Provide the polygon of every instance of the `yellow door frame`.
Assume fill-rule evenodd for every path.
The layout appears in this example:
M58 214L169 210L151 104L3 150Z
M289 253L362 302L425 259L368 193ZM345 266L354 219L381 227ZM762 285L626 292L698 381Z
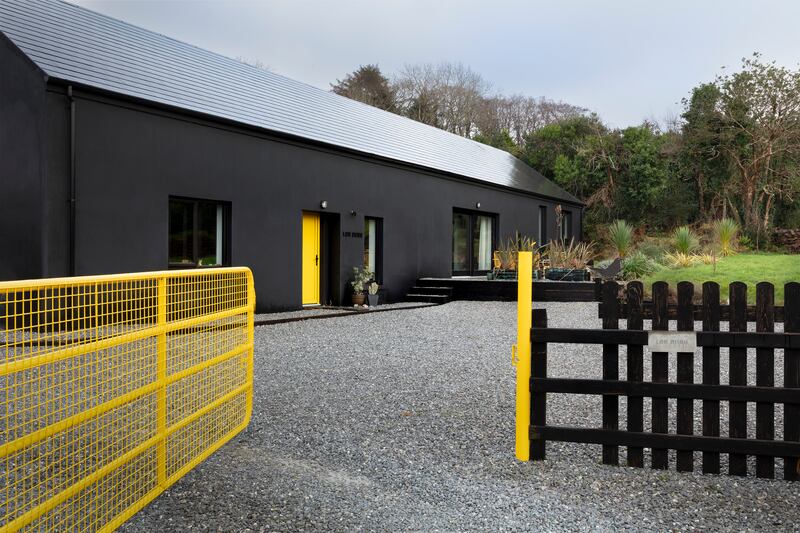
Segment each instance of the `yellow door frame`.
M320 293L320 256L321 250L320 213L303 211L302 216L302 252L301 256L302 294L302 305L317 305L321 304Z

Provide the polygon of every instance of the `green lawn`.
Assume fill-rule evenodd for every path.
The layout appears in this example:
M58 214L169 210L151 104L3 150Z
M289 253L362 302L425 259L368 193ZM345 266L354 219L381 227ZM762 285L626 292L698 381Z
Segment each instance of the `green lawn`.
M646 294L650 295L652 282L665 281L670 284L671 291L675 291L678 281L691 281L696 285L696 295L699 296L702 283L706 281L714 281L720 284L720 293L723 298L727 300L728 284L735 281L745 282L748 287L748 302L752 304L755 300L755 284L764 281L771 282L775 287L775 303L783 305L784 284L790 282L800 282L800 255L765 254L751 254L747 253L719 259L716 266L701 264L685 268L665 268L643 279Z

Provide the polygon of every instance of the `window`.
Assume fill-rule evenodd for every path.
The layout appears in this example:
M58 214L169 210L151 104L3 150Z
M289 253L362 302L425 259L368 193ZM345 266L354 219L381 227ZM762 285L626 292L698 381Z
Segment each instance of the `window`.
M492 269L493 241L493 221L492 217L481 215L475 217L473 228L473 271L487 271Z
M374 273L376 281L381 282L382 278L382 219L370 217L365 217L364 226L364 259L363 263L364 267Z
M169 198L169 234L168 255L170 267L186 268L190 267L221 266L228 263L228 232L229 204L211 201L176 198Z
M573 235L572 224L572 215L571 211L563 210L562 214L561 237L565 242L571 239Z
M470 268L469 253L470 215L463 213L454 212L453 217L453 272L469 272Z
M538 225L538 245L541 246L548 242L547 235L547 206L539 206Z
M453 273L457 275L470 275L487 272L492 269L492 258L496 240L495 234L496 228L496 216L458 211L453 212L453 239L452 243L453 263Z

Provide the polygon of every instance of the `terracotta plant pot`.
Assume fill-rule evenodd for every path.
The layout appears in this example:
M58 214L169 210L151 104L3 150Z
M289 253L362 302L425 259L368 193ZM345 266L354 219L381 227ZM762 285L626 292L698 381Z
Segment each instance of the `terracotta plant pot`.
M364 305L366 297L364 293L359 293L361 294L353 294L352 297L352 301L353 305L360 305L358 306Z

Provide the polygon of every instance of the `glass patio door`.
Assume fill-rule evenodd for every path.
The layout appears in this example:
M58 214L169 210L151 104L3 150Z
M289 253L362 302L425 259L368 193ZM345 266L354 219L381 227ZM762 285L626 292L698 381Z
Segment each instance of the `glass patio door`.
M492 269L492 258L495 242L495 216L459 211L454 211L453 216L452 267L453 275L478 275L486 273Z

